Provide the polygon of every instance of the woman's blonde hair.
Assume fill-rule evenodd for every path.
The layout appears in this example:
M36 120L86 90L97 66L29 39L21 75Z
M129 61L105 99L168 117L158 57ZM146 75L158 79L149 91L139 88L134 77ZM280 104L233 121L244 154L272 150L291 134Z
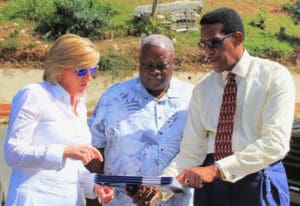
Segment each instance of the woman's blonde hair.
M100 54L99 50L94 43L92 43L89 39L81 37L77 35L73 34L64 34L57 39L54 44L51 48L46 57L44 64L44 69L43 80L48 81L54 84L60 80L62 72L62 70L68 67L89 67L94 66L98 64L100 58Z

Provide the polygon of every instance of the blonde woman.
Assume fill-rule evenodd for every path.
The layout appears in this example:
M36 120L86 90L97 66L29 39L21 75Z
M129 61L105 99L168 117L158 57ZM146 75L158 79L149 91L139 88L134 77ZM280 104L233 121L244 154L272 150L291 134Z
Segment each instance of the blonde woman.
M12 108L5 143L4 153L7 164L12 167L12 171L6 204L19 206L23 205L34 206L48 205L55 206L83 206L82 190L85 197L94 198L98 195L103 202L109 202L113 197L113 192L111 188L93 184L94 175L87 170L84 165L94 159L104 160L97 149L90 145L91 137L87 123L87 111L85 103L85 91L96 70L100 55L98 50L90 40L73 34L66 34L58 38L49 52L44 63L44 69L43 82L30 84L19 90L12 102Z

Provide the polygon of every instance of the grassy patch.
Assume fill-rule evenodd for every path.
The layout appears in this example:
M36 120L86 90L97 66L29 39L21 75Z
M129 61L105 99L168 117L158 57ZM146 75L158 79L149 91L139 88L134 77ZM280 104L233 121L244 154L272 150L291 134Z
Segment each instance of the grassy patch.
M113 76L117 76L118 75L118 71L123 70L133 70L137 68L138 68L137 62L135 58L134 60L132 57L133 55L129 53L136 52L134 51L127 51L128 53L124 52L125 51L118 50L111 48L106 55L101 58L99 64L101 70L108 71L106 70L111 71Z
M112 20L114 24L118 25L122 25L132 18L133 12L136 7L142 5L147 4L151 4L152 2L152 0L102 0L101 2L105 3L103 4L108 4L112 5L113 9L117 11L117 13L113 18Z
M179 44L179 46L194 46L198 44L199 40L200 32L198 31L194 31L192 32L178 33L174 33L174 37L178 40Z
M299 35L300 25L295 25L293 20L287 14L278 12L274 13L275 12L266 11L262 9L258 9L257 13L250 16L245 16L243 19L245 23L246 36L245 43L246 48L254 55L265 57L271 56L277 58L283 57L288 55L296 49L300 47L300 42L297 42L297 40L291 41L294 36ZM278 36L281 27L285 27L285 34L287 38L284 40L279 40ZM260 20L264 20L265 24L265 28L263 30L252 25L256 23L260 21Z
M245 43L245 47L250 51L252 55L258 55L256 56L266 57L271 55L274 57L278 58L283 55L282 54L283 52L286 56L294 50L293 45L291 45L286 41L282 41L278 39L276 34L269 33L261 31L256 31L250 30L246 36Z
M50 1L38 0L12 0L0 7L0 14L1 12L0 18L6 20L10 20L19 19L17 18L23 19L25 18L30 20L37 21L41 19L44 15L48 15L49 13L53 12L54 7L53 6L53 2L55 1L48 0Z

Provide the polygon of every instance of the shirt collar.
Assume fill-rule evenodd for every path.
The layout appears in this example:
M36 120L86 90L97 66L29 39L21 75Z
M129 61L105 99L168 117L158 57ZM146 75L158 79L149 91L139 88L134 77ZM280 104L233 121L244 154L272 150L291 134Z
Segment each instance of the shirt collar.
M246 49L245 49L241 59L238 62L230 72L234 73L237 77L238 78L245 78L248 72L248 69L250 65L251 61L251 57L249 53L248 53ZM226 80L227 74L228 76L229 71L226 71L222 72L222 79L225 80Z
M167 92L167 96L171 98L178 98L182 95L178 90L178 83L177 83L179 80L173 77L171 79L169 88Z
M179 80L175 79L177 78L171 77L170 84L168 89L166 93L161 99L161 100L167 97L168 98L179 98L181 94L180 93L179 91L178 93L178 87L176 90L176 82ZM154 97L150 94L149 94L145 87L143 85L139 77L138 81L139 79L138 85L138 89L144 94L148 96L151 95L149 96Z
M53 84L48 81L46 82L47 86L55 98L67 105L69 105L71 104L70 100L71 102L70 94L57 82L54 84ZM78 97L78 101L84 101L86 97L86 96L85 92L84 94Z

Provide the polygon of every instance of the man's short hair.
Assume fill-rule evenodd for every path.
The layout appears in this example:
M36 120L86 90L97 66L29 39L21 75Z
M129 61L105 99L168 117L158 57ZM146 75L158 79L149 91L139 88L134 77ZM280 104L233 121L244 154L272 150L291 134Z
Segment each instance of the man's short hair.
M244 32L244 26L241 18L239 14L234 10L230 8L224 8L226 7L222 8L219 8L211 11L203 15L200 21L200 25L215 24L219 23L223 24L223 28L222 33L227 34L234 32L239 31L245 35Z
M151 45L161 47L163 46L172 51L174 51L174 47L171 39L168 37L164 35L160 34L151 34L143 39L141 43L141 49L146 45L150 44Z

